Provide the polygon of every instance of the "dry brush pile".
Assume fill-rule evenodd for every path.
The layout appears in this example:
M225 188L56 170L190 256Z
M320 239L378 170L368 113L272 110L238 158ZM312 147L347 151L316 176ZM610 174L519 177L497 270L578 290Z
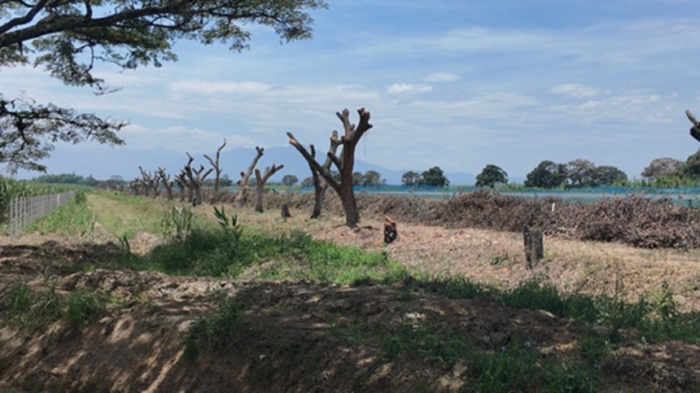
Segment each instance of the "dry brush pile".
M676 248L687 249L700 247L700 210L677 205L669 198L649 198L639 195L603 199L594 203L566 202L556 197L532 198L502 195L496 192L483 190L459 195L446 200L430 199L413 196L371 195L360 193L357 199L363 216L380 217L387 215L398 221L459 228L469 227L504 231L521 232L525 225L541 229L545 234L566 238L610 242L620 242L643 248ZM299 211L311 211L313 204L313 195L306 194L287 193L267 196L268 208L279 208L285 203L299 214L307 214ZM342 214L342 207L336 195L329 195L324 206L325 211L334 214Z

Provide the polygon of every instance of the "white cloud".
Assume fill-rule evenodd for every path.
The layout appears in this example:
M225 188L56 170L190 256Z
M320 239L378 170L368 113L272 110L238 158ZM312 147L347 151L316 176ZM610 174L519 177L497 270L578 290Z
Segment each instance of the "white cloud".
M226 151L227 150L237 147L252 147L256 145L255 141L247 136L235 135L231 135L221 132L206 131L199 128L192 128L180 125L164 128L157 128L134 124L130 124L119 134L127 143L127 147L138 149L149 149L153 148L164 147L170 150L195 152L210 151L211 147L221 143L225 137L227 141Z
M605 92L604 90L597 88L580 84L574 83L569 83L565 84L562 84L555 86L550 90L552 93L578 98L583 98L594 97L599 95Z
M441 82L454 81L462 78L458 75L453 73L445 72L435 72L437 73L432 73L424 77L423 80L429 82Z
M240 82L218 81L190 80L181 80L173 83L169 86L170 90L177 93L185 93L206 95L229 94L250 94L266 92L270 89L269 85L262 83L250 81Z
M424 93L429 92L433 90L433 86L426 84L414 84L400 83L398 84L394 84L388 87L386 91L391 94L418 93Z

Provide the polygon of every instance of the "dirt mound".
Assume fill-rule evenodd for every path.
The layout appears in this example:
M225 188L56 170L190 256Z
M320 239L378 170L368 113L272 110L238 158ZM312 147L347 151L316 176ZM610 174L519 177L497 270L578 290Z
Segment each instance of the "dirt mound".
M140 392L200 391L213 392L406 391L420 386L427 391L470 389L464 382L485 371L474 354L497 359L526 351L536 365L554 360L563 364L592 355L582 345L581 337L598 333L601 328L573 324L544 311L509 308L490 298L454 300L438 294L446 289L439 282L422 282L409 278L395 285L322 286L306 282L246 282L193 277L173 277L158 273L104 270L99 267L116 246L49 243L43 245L4 247L0 261L0 295L5 299L10 289L20 281L37 290L50 283L59 295L74 293L98 293L110 299L110 306L87 324L76 328L60 320L27 337L7 326L0 328L0 386L8 386L18 391L103 391ZM601 363L606 387L663 391L697 391L700 387L700 346L674 342L653 345L622 344ZM220 315L225 304L236 304L234 319L227 320L227 329L219 333L215 324L203 325L215 335L204 335L194 342L196 356L188 355L186 340L205 315ZM94 267L89 271L72 273L65 263L46 265L47 255L53 260L70 260ZM6 322L7 310L0 309L0 321Z

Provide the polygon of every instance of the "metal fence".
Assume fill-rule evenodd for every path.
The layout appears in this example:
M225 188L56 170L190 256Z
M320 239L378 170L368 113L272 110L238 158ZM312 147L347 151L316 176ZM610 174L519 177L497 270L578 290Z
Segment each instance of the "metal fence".
M11 236L17 236L23 232L26 227L36 220L48 214L75 196L75 191L71 191L62 193L30 197L18 198L11 200L9 206L9 231Z

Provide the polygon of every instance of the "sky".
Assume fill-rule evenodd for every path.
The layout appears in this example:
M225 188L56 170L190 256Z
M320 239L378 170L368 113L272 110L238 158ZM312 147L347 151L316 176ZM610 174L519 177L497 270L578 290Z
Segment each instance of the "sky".
M478 174L488 163L500 166L513 178L523 178L544 159L562 163L583 157L599 165L614 165L636 178L654 158L669 157L685 160L700 147L687 133L691 125L684 113L687 108L700 116L700 29L697 0L617 0L613 1L553 0L494 1L490 0L328 0L329 9L314 11L313 39L282 44L271 30L251 25L250 49L236 54L219 45L203 46L193 42L179 42L174 46L180 61L125 72L103 64L96 73L121 91L97 97L87 88L66 87L37 68L0 69L0 85L5 96L23 94L34 99L131 122L120 134L130 150L159 148L212 155L225 137L228 148L289 146L286 132L292 131L300 142L325 149L331 130L343 128L334 113L349 108L353 122L358 120L356 109L363 107L371 112L373 126L357 147L357 158L391 169L422 171L437 165L446 171ZM94 144L56 147L61 150L108 149ZM75 173L84 174L86 168L75 168Z

